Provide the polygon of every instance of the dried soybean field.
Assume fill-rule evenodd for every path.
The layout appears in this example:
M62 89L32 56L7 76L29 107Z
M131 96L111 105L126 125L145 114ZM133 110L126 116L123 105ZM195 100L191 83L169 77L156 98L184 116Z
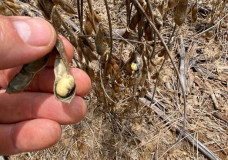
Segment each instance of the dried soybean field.
M86 116L79 124L62 126L63 133L60 141L55 145L45 150L9 156L8 159L83 159L94 160L125 159L134 160L181 159L185 160L198 159L218 159L227 160L228 154L228 34L228 0L222 0L118 0L10 0L1 0L0 5L0 14L9 16L14 15L21 15L44 18L53 24L56 30L69 39L75 49L75 54L71 66L81 68L88 73L92 81L92 89L89 95L85 97L88 109Z

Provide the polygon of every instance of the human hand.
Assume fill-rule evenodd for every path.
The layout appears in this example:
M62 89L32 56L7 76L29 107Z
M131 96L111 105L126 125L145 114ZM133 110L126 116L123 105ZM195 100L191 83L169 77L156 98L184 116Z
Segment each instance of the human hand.
M19 72L22 67L22 65L33 61L43 56L52 50L56 41L56 35L55 31L48 22L39 18L19 17L8 17L0 16L0 155L6 155L32 151L43 149L49 147L57 142L61 136L61 129L60 124L70 124L78 122L84 117L86 110L86 105L82 97L88 93L91 87L91 81L87 74L81 70L74 68L70 70L75 79L77 88L76 89L76 95L70 104L60 103L55 97L53 93L54 75L53 65L54 63L54 53L53 53L48 66L38 73L27 89L23 92L15 94L9 94L5 93L5 89L12 78ZM64 44L67 57L69 61L73 58L73 47L65 38L61 36Z

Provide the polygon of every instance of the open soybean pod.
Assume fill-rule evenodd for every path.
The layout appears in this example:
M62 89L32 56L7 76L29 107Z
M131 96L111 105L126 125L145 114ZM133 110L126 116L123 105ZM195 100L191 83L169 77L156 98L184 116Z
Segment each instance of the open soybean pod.
M37 73L41 70L47 65L50 55L50 53L45 56L31 63L26 64L22 67L21 71L17 74L15 76L10 82L7 87L6 93L15 93L23 91L31 82L36 74Z
M76 86L74 78L71 74L70 76L69 68L67 60L64 49L64 47L63 43L59 37L58 36L55 47L59 53L60 54L56 56L54 68L55 79L54 86L54 93L57 99L61 101L61 102L70 103L73 98L75 95L76 90Z
M61 102L70 103L74 96L75 96L76 88L74 77L68 73L67 68L66 68L64 63L62 59L58 54L56 57L54 69L55 78L54 89L54 93L57 99L61 101Z
M186 14L187 10L188 0L179 0L179 2L176 7L174 11L174 20L176 24L180 26L181 25L184 23L186 16L187 12Z

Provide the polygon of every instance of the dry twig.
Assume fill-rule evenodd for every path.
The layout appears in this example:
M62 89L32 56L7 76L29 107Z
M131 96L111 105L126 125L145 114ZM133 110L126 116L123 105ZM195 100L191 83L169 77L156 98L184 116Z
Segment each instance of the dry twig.
M219 158L209 149L198 140L194 138L191 134L186 131L185 131L182 133L184 138L188 140L193 146L197 148L207 157L211 160L219 160ZM141 98L140 100L145 104L152 108L156 113L157 114L166 122L173 125L173 123L171 123L175 120L171 117L169 117L164 114L164 112L157 107L157 104L153 105L150 105L151 100L151 95L147 94L146 97L147 98ZM176 125L174 126L177 132L182 132L182 129ZM157 101L155 98L155 103L157 103Z
M180 41L181 45L180 43L181 47L180 54L180 80L183 85L184 89L185 92L186 90L186 83L185 68L185 48L182 36L181 35Z

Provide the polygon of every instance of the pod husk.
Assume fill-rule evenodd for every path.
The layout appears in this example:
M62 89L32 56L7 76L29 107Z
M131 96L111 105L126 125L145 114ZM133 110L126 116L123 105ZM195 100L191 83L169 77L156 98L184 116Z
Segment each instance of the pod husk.
M60 54L56 56L54 68L55 79L54 86L54 93L57 99L61 101L62 102L66 103L70 103L74 96L75 96L76 90L76 85L75 85L70 89L69 94L65 97L61 97L56 91L56 86L60 80L62 78L67 75L70 75L68 62L65 53L64 45L62 41L58 36L57 38L56 44L55 46L57 50L59 53Z
M57 99L61 101L62 102L66 103L70 103L75 95L76 91L76 85L75 85L70 89L68 94L66 95L68 96L63 97L58 94L56 90L56 87L61 78L62 78L67 75L69 75L69 74L62 58L58 55L57 55L55 60L54 71L55 76L54 89L54 93ZM63 87L65 87L64 85Z
M16 74L12 80L10 82L7 87L6 92L7 93L15 93L23 91L31 82L36 74L46 66L48 62L50 57L50 53L45 56L35 61L24 65L18 74Z

